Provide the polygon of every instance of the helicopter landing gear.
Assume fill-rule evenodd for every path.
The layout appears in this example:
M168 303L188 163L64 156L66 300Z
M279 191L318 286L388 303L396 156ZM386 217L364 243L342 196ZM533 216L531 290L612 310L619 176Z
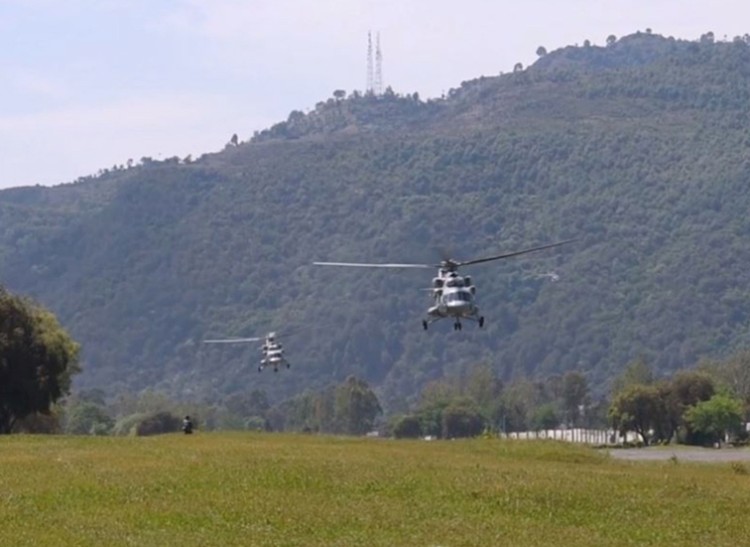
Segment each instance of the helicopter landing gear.
M259 373L262 372L263 368L262 366L259 366L257 370L258 370Z
M274 367L274 373L277 373L278 372L278 368L276 367Z
M478 320L479 328L483 328L485 320L486 319L482 316L480 316Z
M423 328L425 331L428 330L428 322L425 320L423 320L422 323Z
M457 320L455 324L454 322L454 330L457 331L463 330L462 329L462 324L458 321Z
M291 366L290 363L286 363L286 368L289 369L290 369Z

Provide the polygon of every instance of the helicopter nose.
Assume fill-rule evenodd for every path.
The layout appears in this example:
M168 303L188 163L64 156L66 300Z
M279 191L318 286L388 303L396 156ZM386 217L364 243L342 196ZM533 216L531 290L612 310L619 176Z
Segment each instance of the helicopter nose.
M453 312L462 312L468 310L470 306L467 302L449 302L447 306L448 309Z

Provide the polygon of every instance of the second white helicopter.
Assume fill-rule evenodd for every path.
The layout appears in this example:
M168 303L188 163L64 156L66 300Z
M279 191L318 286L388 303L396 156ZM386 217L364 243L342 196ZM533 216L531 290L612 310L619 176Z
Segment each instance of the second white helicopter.
M246 343L257 342L262 340L263 344L260 349L262 354L262 358L258 367L258 372L262 372L267 367L273 367L274 372L278 372L279 368L284 367L288 369L292 366L283 354L283 347L281 343L277 341L277 336L275 332L270 332L264 337L217 339L204 340L204 343L211 344L223 344Z

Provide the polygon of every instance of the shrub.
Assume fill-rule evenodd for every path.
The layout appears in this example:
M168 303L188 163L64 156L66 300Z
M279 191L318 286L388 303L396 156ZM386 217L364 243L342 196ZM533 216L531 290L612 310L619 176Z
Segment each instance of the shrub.
M152 414L143 419L141 422L136 424L135 433L138 436L145 436L176 432L181 430L182 419L169 412L164 411Z
M483 431L485 425L484 420L480 413L475 409L468 406L458 406L450 405L442 412L442 437L447 439L450 438L473 437L480 435Z
M413 415L406 415L397 419L393 427L393 436L396 438L419 438L422 434L422 430L419 419Z
M176 432L181 430L182 419L169 412L164 411L152 413L139 413L126 416L117 421L112 431L116 435L131 435L144 436Z

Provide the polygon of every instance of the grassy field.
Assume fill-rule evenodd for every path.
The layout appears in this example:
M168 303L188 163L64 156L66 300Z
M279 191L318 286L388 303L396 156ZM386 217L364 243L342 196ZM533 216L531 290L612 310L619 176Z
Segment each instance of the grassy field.
M0 545L416 545L420 546L497 545L739 545L749 540L750 477L742 464L639 463L616 461L591 449L547 441L478 440L447 442L400 441L264 434L200 434L140 438L13 436L0 438Z

